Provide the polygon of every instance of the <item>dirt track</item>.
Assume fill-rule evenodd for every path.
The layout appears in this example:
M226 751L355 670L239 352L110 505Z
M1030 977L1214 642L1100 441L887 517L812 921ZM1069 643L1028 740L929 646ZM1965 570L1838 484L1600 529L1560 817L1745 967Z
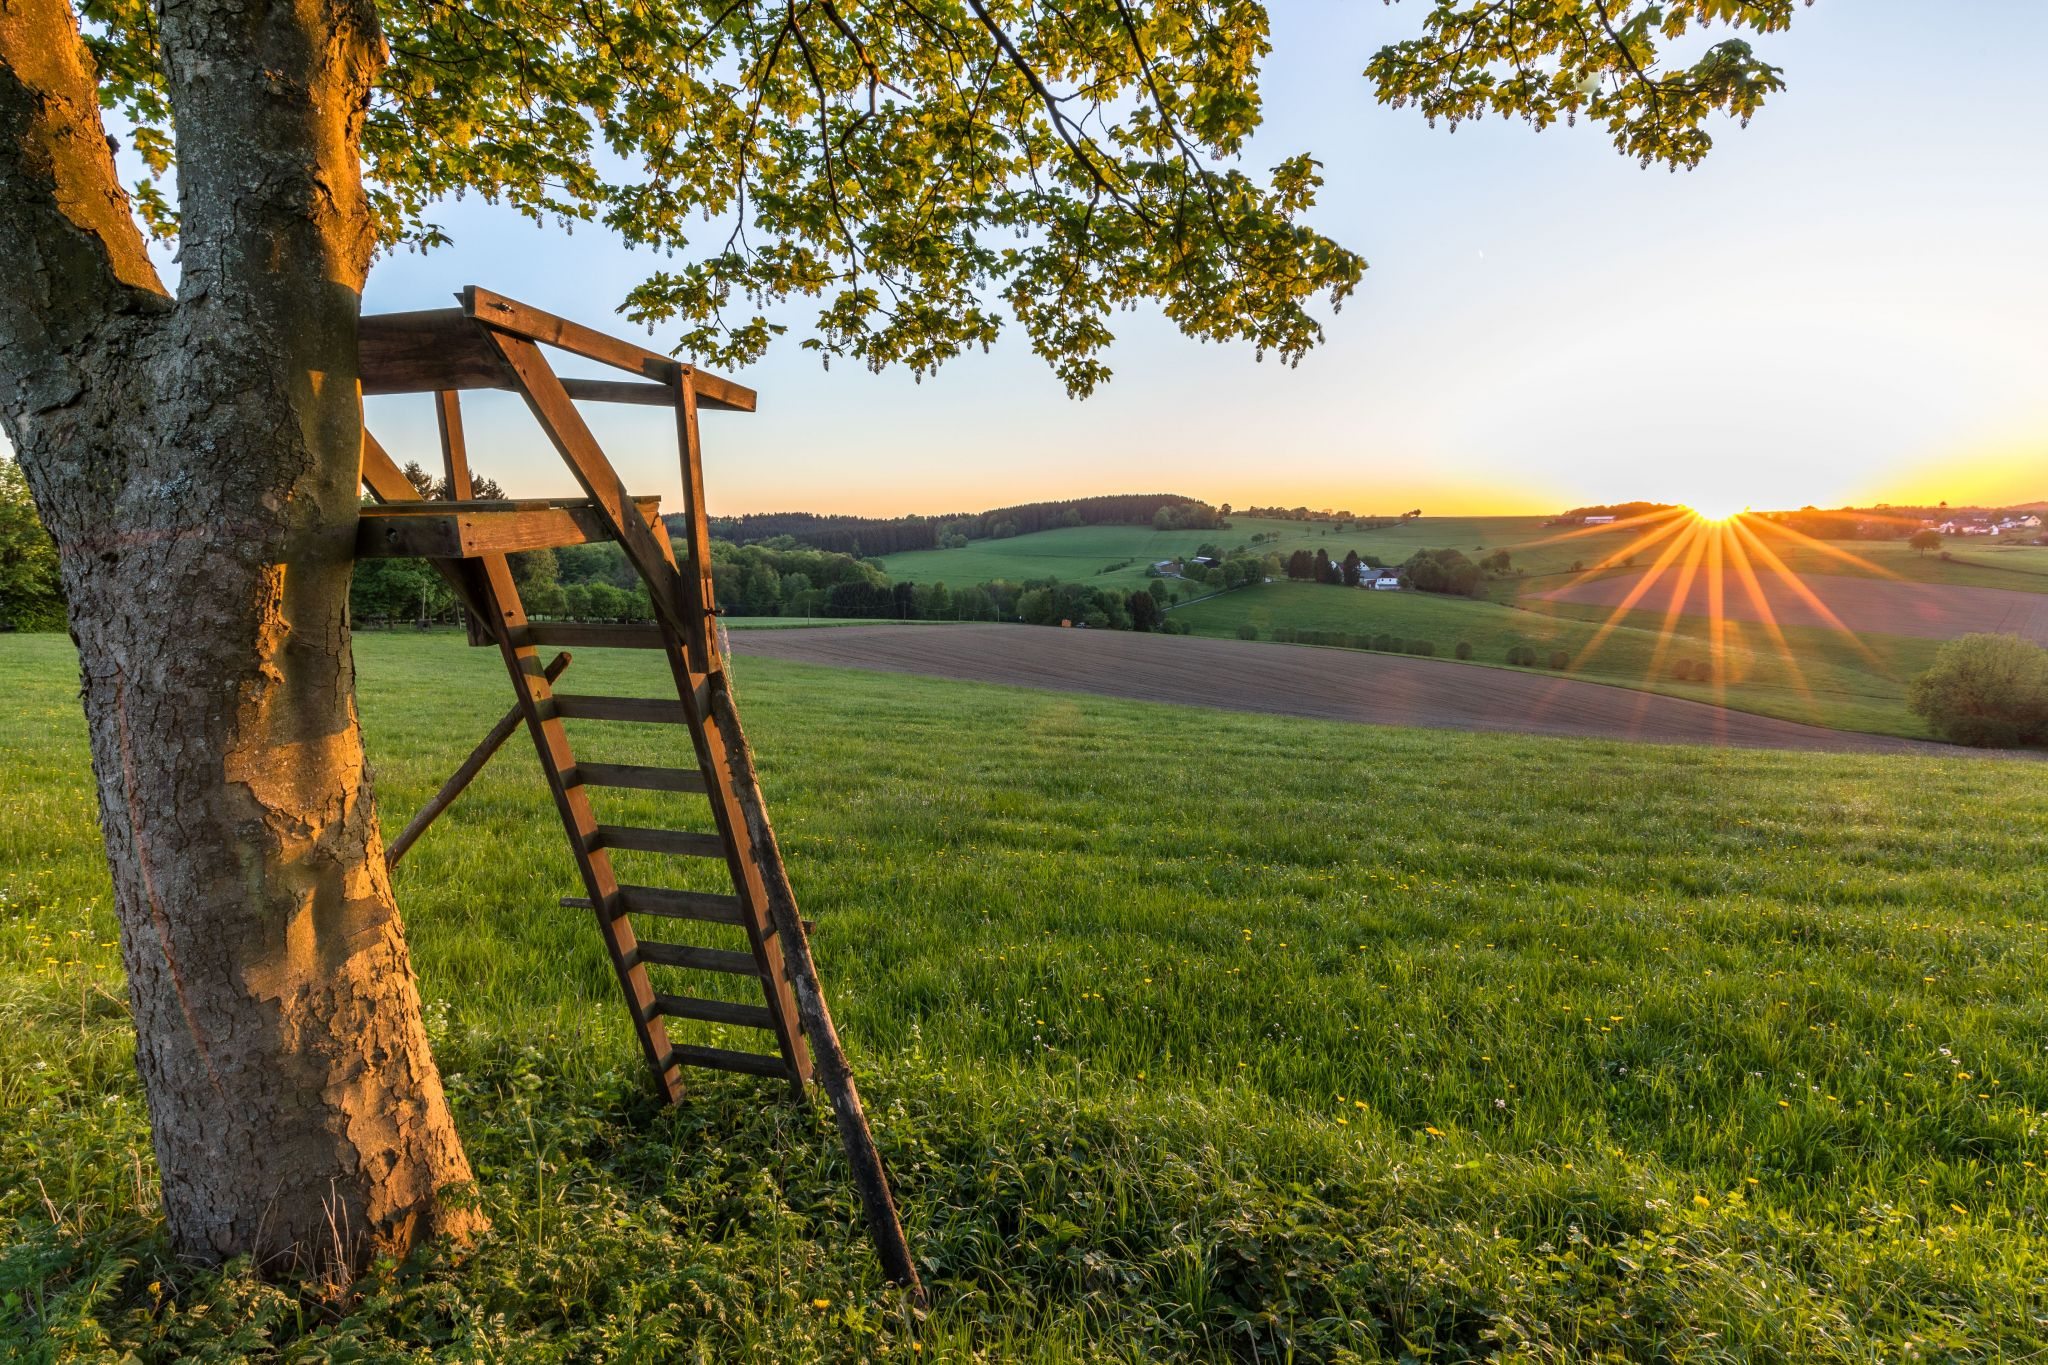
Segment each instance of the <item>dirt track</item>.
M1842 624L1854 632L1946 639L1970 632L2012 633L2048 645L2048 594L1969 586L1922 584L1835 575L1802 574L1799 579ZM1765 601L1780 626L1829 626L1833 623L1779 574L1763 574L1758 577ZM1539 595L1554 601L1611 606L1619 605L1640 580L1635 574L1590 581ZM1762 619L1755 599L1741 583L1731 580L1725 586L1723 610L1726 617L1748 621ZM1712 611L1705 574L1692 583L1682 613L1705 617ZM1662 613L1670 609L1675 583L1654 585L1634 609Z
M1946 746L1824 729L1643 692L1493 668L1363 652L1188 637L1003 625L879 626L733 631L730 640L736 653L795 661L1241 710L1366 723L1753 747L1862 752L1964 753Z

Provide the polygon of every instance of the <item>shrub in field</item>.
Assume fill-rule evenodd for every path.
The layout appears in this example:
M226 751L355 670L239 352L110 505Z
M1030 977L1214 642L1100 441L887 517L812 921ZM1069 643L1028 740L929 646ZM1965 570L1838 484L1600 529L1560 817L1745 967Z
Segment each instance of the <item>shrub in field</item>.
M1535 666L1536 656L1533 647L1525 645L1510 646L1506 656L1506 661L1509 665L1526 667Z
M1244 640L1257 640L1260 633L1258 627L1250 622L1244 622L1238 626L1236 632L1237 638Z
M1672 677L1677 680L1688 681L1694 677L1694 666L1691 660L1685 659L1680 659L1672 666Z
M1397 643L1396 638L1388 633L1379 633L1371 637L1371 648L1378 651L1391 652L1395 650Z
M2015 635L1978 633L1960 637L1942 646L1931 668L1912 682L1907 704L1941 736L1957 743L1983 747L1999 747L2048 742L2048 651Z
M1295 642L1298 633L1296 628L1291 626L1275 626L1271 633L1271 639L1276 642Z
M1548 667L1554 670L1562 671L1568 669L1570 662L1570 656L1568 651L1562 650L1555 650L1548 657Z
M1407 642L1405 652L1414 655L1425 657L1433 657L1436 652L1434 642L1427 640L1412 640Z
M1458 641L1454 648L1455 657L1460 660L1471 660L1474 655L1474 649L1469 641Z

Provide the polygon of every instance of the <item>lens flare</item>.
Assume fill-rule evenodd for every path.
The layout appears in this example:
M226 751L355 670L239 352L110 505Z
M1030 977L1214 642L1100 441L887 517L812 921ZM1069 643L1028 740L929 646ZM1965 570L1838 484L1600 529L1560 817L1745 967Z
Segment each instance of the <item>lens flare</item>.
M1531 544L1550 545L1596 537L1606 545L1619 532L1628 538L1618 549L1607 549L1587 568L1575 563L1567 587L1542 596L1568 602L1570 590L1591 580L1625 574L1634 579L1574 659L1572 668L1583 668L1636 613L1661 614L1659 636L1643 678L1647 683L1665 676L1667 652L1681 643L1681 621L1695 619L1708 657L1704 677L1715 700L1723 700L1739 657L1776 654L1793 689L1813 705L1813 688L1781 618L1787 602L1799 606L1844 638L1880 672L1890 676L1873 652L1857 638L1774 546L1850 565L1859 573L1886 578L1899 576L1862 555L1808 535L1773 515L1760 515L1733 499L1705 498L1690 505L1652 511L1610 523L1580 527ZM1638 555L1650 561L1638 569Z

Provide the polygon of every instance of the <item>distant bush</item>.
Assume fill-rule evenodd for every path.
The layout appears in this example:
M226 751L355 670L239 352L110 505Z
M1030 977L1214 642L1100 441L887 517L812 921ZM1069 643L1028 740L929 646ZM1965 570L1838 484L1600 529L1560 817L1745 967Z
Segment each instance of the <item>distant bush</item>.
M1535 648L1527 645L1515 645L1507 651L1506 662L1513 666L1534 667L1537 659Z
M1570 655L1568 651L1562 650L1556 650L1549 655L1548 664L1549 669L1561 671L1568 669L1570 662Z
M1405 652L1422 657L1433 657L1436 653L1436 648L1433 642L1428 640L1413 640L1408 642L1407 648Z
M1454 647L1454 656L1460 660L1471 660L1474 655L1474 649L1470 642L1460 640Z
M1379 633L1371 637L1370 647L1375 650L1386 652L1395 651L1397 644L1396 638L1388 633Z
M1250 622L1243 622L1236 628L1236 636L1241 640L1257 640L1260 633L1258 627Z
M1284 642L1288 643L1295 642L1297 635L1297 629L1291 626L1275 626L1271 633L1271 639L1276 642Z
M1931 668L1912 682L1907 704L1941 736L1957 743L1983 747L2004 747L2048 741L2048 651L2015 635L1978 633L1962 636L1942 646Z
M1690 659L1680 659L1671 668L1672 677L1677 680L1686 681L1693 679L1694 665Z

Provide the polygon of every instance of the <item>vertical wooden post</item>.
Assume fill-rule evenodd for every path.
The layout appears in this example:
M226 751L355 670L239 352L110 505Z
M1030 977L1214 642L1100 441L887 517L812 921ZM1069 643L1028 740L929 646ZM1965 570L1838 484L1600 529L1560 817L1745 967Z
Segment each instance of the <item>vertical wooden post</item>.
M708 676L720 672L715 621L715 600L698 422L698 404L690 367L683 366L678 373L676 406L688 561L685 579L690 622L686 636L692 652L695 671Z
M461 418L458 394L450 389L435 392L436 412L445 472L453 499L469 501L473 498L473 480L466 458L466 445Z

